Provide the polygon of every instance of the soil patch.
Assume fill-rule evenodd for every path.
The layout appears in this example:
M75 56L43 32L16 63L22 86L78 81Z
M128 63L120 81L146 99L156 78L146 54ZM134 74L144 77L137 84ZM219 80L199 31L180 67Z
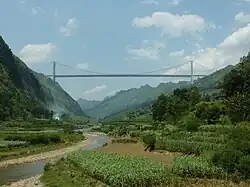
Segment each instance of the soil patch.
M117 143L113 144L108 144L107 146L95 149L95 151L100 152L112 153L116 153L121 155L125 155L140 156L149 158L156 161L163 162L171 166L172 163L176 155L169 153L164 153L152 152L144 151L144 146L140 144L130 144Z

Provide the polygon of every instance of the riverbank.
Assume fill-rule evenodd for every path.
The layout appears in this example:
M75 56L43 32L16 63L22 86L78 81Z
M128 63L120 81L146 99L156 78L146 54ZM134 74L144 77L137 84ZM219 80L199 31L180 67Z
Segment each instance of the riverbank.
M61 156L65 154L76 150L79 149L84 146L90 143L89 138L91 136L95 136L95 134L85 134L85 135L87 139L78 143L76 143L73 145L72 146L60 149L47 152L43 152L38 154L32 155L25 157L23 157L15 159L5 160L0 162L0 167L6 167L9 165L26 163L35 162L35 161L44 160L52 158Z
M9 185L4 185L1 187L43 187L43 185L40 181L40 179L41 175L39 175L26 179L21 180L17 182L15 182Z
M84 133L84 135L87 139L81 142L77 143L72 146L62 149L57 150L34 155L18 159L7 160L0 163L3 170L6 170L7 174L8 172L13 173L13 174L9 175L9 181L8 179L3 177L1 182L3 182L0 186L3 185L3 187L34 187L36 186L41 187L42 185L39 179L42 174L43 166L47 161L45 160L49 160L51 162L55 161L60 157L72 151L74 151L82 148L88 150L90 150L98 147L102 145L106 142L108 141L106 137L105 139L107 140L103 140L103 133L89 132L88 133ZM21 177L15 178L17 177L11 178L16 175L15 174L16 172ZM28 164L32 164L33 168L31 170L30 166L25 166ZM34 170L34 166L38 169ZM10 168L14 167L15 169L13 170ZM1 171L0 170L0 174L1 176ZM3 173L4 175L4 171L2 171ZM30 172L32 173L34 174L30 174ZM42 160L42 163L38 163L41 162Z

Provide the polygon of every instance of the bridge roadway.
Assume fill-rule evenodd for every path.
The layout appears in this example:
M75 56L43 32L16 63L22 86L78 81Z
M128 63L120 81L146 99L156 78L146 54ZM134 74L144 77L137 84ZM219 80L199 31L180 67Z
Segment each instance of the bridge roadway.
M197 74L191 75L186 74L178 75L172 75L156 74L102 74L86 75L82 75L78 74L74 75L61 74L57 74L56 73L55 78L66 78L83 77L184 77L188 78L193 76L194 77L202 77L207 75L195 75ZM53 77L53 75L52 75L48 75L46 76Z

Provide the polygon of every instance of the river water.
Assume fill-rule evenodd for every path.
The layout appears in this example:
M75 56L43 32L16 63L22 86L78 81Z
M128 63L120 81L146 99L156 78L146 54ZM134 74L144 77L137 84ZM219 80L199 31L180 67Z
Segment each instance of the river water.
M39 161L38 161L30 163L26 163L15 165L10 165L6 167L2 168L0 168L0 185L2 185L6 184L10 182L17 181L27 178L32 177L36 175L42 174L45 164L49 161L47 160L41 160ZM83 147L84 150L92 150L99 147L103 146L108 140L108 136L107 136L103 134L95 134L94 136L90 136L89 138L90 142L88 145L84 146Z

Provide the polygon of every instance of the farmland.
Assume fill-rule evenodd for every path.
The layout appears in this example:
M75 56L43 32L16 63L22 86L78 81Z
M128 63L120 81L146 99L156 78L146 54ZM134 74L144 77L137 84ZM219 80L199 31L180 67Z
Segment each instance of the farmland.
M57 162L47 164L42 179L45 186L61 186L56 182L60 180L64 181L64 185L70 187L82 185L89 186L129 186L133 187L154 186L250 186L250 113L249 72L246 66L250 68L250 54L246 57L242 58L241 62L231 71L227 74L218 86L220 90L219 95L210 95L200 91L197 87L193 87L174 90L171 95L160 95L151 108L151 114L146 118L134 118L133 120L105 121L97 126L92 127L92 131L100 131L108 134L111 139L110 143L105 147L97 149L93 151L78 151Z
M53 150L69 146L77 142L84 140L85 138L82 134L73 132L72 127L69 125L61 121L55 120L35 119L30 120L32 121L9 121L1 123L0 142L0 161L9 159L22 157L30 155Z

